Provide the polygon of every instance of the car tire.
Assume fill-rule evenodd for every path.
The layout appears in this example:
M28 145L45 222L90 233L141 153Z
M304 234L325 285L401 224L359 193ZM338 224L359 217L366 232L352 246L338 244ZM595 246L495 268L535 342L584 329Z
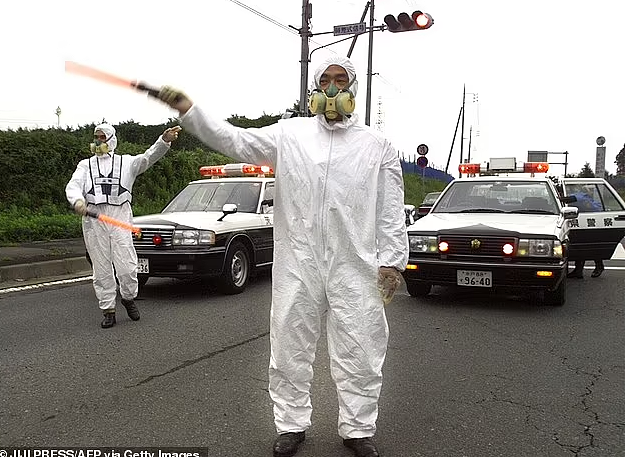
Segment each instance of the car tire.
M428 283L420 281L406 281L407 290L410 295L414 297L424 297L430 294L432 285Z
M223 293L231 295L243 292L247 286L251 275L251 264L249 250L241 242L233 242L230 246L226 255L222 274L219 283L219 287Z
M543 304L550 306L562 306L566 303L566 298L567 280L565 276L561 281L559 285L555 290L551 291L544 291L543 298Z

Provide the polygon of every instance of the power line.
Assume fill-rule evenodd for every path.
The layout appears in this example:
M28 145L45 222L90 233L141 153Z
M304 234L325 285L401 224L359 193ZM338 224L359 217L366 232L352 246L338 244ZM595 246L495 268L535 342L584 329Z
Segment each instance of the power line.
M237 0L229 0L233 3L247 10L268 21L294 34L299 35L299 33L294 29L281 23L278 21L260 12L241 2Z
M278 21L254 9L240 1L236 0L228 0L233 3L243 8L281 28L291 33L299 36L299 30L293 27L290 27L281 23ZM322 45L314 40L310 39L311 42L320 45ZM328 50L336 54L336 52L328 48Z

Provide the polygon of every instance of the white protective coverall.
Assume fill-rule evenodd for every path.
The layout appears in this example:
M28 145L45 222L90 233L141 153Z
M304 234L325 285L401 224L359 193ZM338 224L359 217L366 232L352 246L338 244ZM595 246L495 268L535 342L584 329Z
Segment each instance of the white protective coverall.
M86 200L88 209L131 224L133 217L131 205L133 184L137 176L144 172L161 158L169 149L171 144L166 142L160 137L145 153L133 156L115 154L117 140L114 127L108 124L102 124L94 128L106 134L109 153L81 160L66 187L66 196L72 207L79 198ZM92 262L94 290L101 310L115 310L117 288L115 273L119 282L120 294L124 300L133 300L138 292L137 269L137 256L133 245L131 232L86 216L81 220L85 244ZM95 182L98 177L112 177L114 184L99 186ZM112 169L121 164L120 175Z
M329 124L324 115L286 119L268 127L243 129L210 117L195 104L181 119L181 124L206 144L227 155L247 163L273 166L276 179L274 213L274 252L272 296L270 323L271 357L269 371L269 390L274 403L275 424L279 434L306 430L311 424L312 409L310 395L316 347L321 331L322 318L326 313L327 335L332 377L337 387L339 402L338 433L343 438L370 437L375 433L382 379L382 368L387 349L388 329L383 303L377 287L378 267L389 266L404 271L408 258L408 243L403 205L404 200L402 171L396 150L373 129L357 124L357 115ZM328 66L335 64L345 68L351 81L355 80L355 69L348 59L337 56L325 62L315 73L316 85Z

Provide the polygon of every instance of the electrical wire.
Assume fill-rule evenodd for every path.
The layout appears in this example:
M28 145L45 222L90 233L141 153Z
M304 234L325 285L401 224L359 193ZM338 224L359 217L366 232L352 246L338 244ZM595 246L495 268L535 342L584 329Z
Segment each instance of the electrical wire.
M299 30L292 27L287 26L272 18L258 11L242 2L238 0L228 0L233 3L243 8L281 28L289 32L298 36L300 35ZM315 44L320 45L322 44L311 39L310 41ZM327 50L332 52L336 54L335 50L327 49Z
M240 1L236 0L228 0L239 6L276 25L284 29L293 34L299 35L298 31L288 26L283 24L276 20L254 9Z

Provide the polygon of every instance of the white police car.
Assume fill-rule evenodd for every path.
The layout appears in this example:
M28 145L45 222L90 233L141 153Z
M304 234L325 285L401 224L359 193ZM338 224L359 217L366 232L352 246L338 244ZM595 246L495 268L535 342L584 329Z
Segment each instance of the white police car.
M425 296L430 293L432 285L455 286L462 288L479 288L491 290L536 290L540 300L546 304L559 306L565 304L569 222L577 217L577 208L563 207L553 181L545 177L534 177L534 173L545 173L549 164L541 163L517 164L513 157L502 160L490 160L491 167L478 164L462 164L459 171L469 176L455 180L448 184L428 214L418 220L408 228L410 252L408 265L403 275L411 296ZM520 171L526 176L514 175Z
M135 217L132 222L142 230L133 236L133 241L138 257L138 278L142 287L150 277L162 277L183 278L202 277L215 278L223 293L234 294L242 292L247 285L251 274L255 269L271 266L273 255L273 214L274 178L266 176L272 172L269 168L246 164L230 164L222 166L201 167L200 173L215 179L204 179L191 182L158 214Z

